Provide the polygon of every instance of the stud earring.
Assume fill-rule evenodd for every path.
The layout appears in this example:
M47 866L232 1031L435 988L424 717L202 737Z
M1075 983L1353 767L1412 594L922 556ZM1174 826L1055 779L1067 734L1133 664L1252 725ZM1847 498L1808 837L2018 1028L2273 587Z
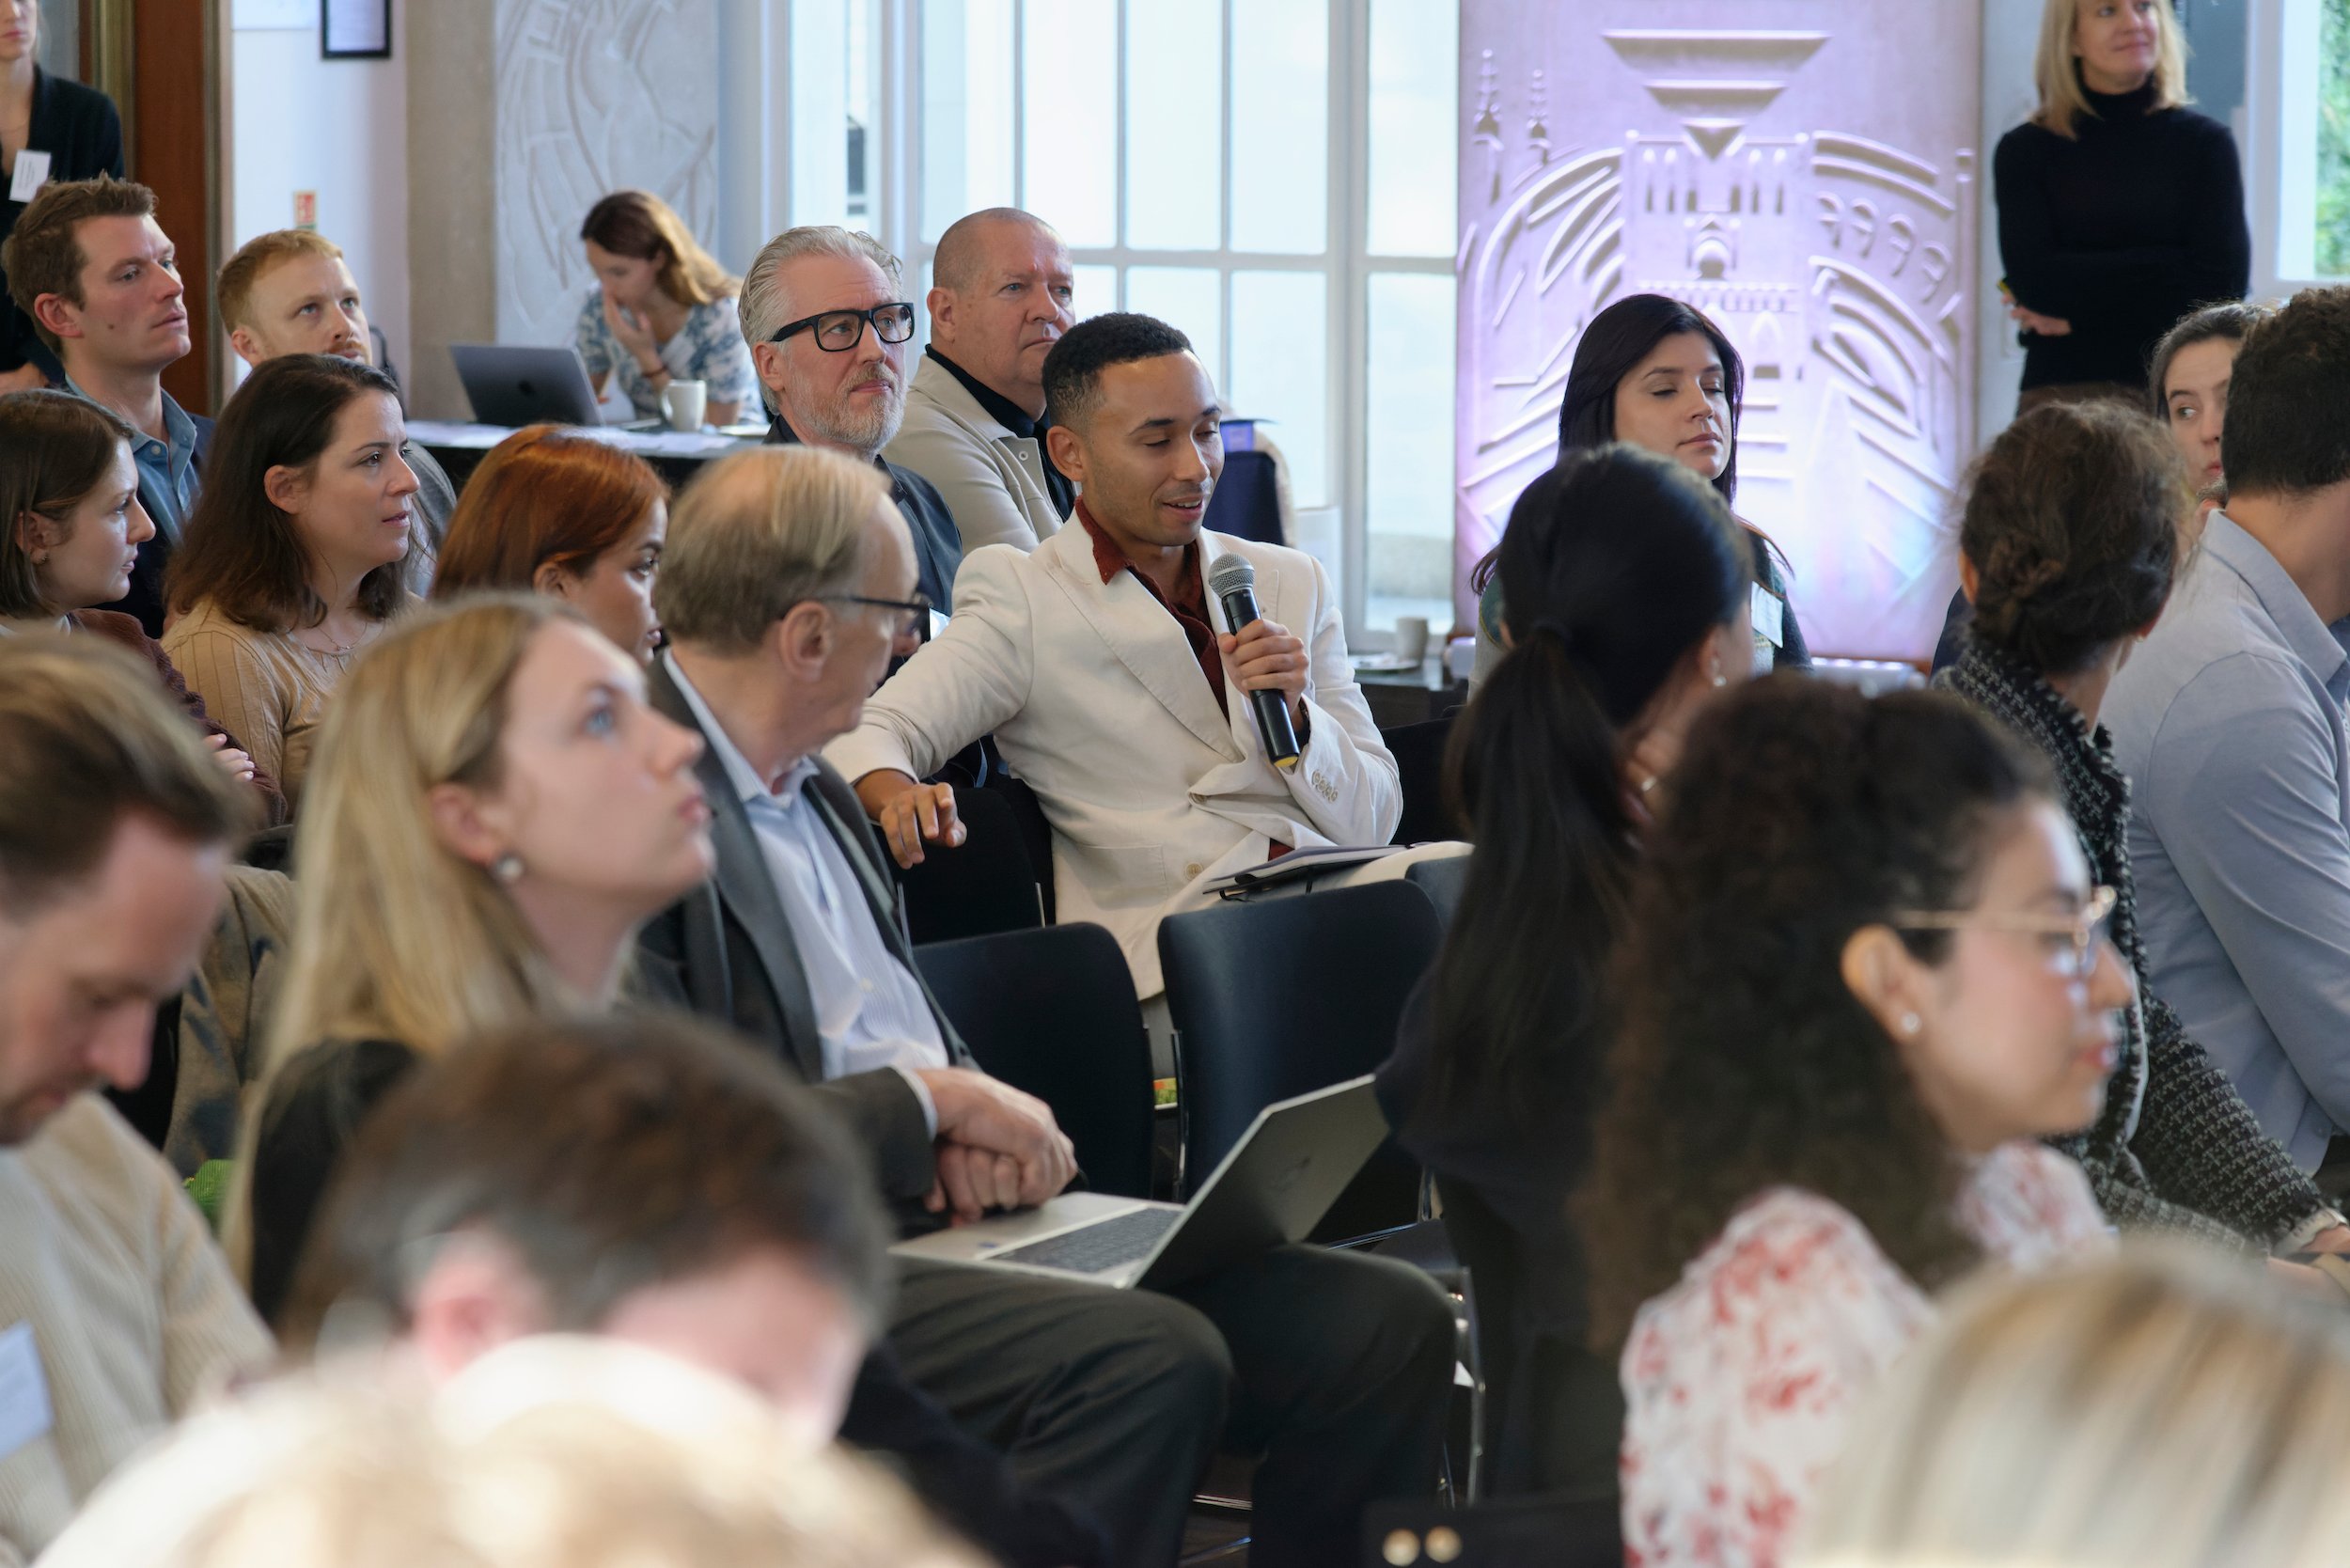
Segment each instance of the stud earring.
M1901 1028L1905 1035L1914 1036L1919 1033L1922 1022L1919 1016L1914 1012L1904 1012L1901 1019Z
M511 886L519 882L525 874L525 868L520 856L512 852L509 852L495 858L491 867L492 875L501 884Z
M33 552L32 558L34 564L39 565L45 564L49 557L49 553L45 550Z
M1727 678L1716 665L1711 671L1711 685L1716 688L1725 687L1728 683Z

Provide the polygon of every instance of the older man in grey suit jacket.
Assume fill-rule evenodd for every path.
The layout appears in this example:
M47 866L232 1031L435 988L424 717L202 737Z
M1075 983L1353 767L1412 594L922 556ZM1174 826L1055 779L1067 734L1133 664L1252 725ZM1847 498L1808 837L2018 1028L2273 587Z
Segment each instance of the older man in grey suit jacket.
M1070 1179L1069 1146L1045 1107L978 1073L916 972L885 860L845 780L813 755L821 742L851 728L892 653L911 644L916 615L912 541L873 470L827 452L775 447L725 460L680 499L655 598L673 644L653 682L654 701L702 734L718 866L713 885L652 925L648 939L698 1009L735 1022L807 1077L849 1090L885 1192L909 1221L1038 1203ZM1352 1563L1362 1507L1375 1497L1430 1489L1453 1366L1450 1305L1420 1273L1383 1259L1286 1246L1165 1294L940 1265L902 1267L887 1343L913 1382L1007 1456L1016 1476L1094 1514L1121 1566L1173 1562L1193 1486L1215 1446L1259 1454L1253 1554L1261 1563Z
M923 477L940 492L958 525L965 557L988 543L1008 543L1028 552L1058 532L1073 508L1075 487L1054 465L1042 439L1045 409L1042 369L1052 346L1073 323L1073 274L1067 249L1049 225L1015 208L995 208L966 215L942 234L933 260L934 286L927 295L932 341L907 392L903 423L885 450L888 460Z

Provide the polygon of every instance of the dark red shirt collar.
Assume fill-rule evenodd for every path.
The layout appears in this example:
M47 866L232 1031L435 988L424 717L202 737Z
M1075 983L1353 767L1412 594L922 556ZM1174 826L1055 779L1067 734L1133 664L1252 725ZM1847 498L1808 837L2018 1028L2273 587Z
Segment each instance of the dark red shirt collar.
M1097 525L1080 495L1073 513L1089 537L1095 565L1105 588L1122 572L1131 572L1143 588L1179 624L1221 709L1229 714L1224 666L1208 609L1207 598L1200 572L1200 550L1197 539L1186 549L1171 599L1150 576L1136 570L1119 545Z

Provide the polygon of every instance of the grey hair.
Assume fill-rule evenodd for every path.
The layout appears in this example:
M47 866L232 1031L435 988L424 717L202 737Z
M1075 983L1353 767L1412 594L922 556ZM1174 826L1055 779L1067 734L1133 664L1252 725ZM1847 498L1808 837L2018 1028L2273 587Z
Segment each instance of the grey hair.
M863 540L876 505L891 495L878 467L832 450L793 444L763 446L728 456L706 466L680 496L672 510L653 602L665 632L677 642L698 645L725 657L753 651L773 625L799 603L851 589L863 567Z
M738 323L756 364L758 345L799 315L784 289L782 274L789 262L810 256L828 256L843 259L870 261L883 272L893 293L902 291L902 272L900 260L869 233L830 225L795 227L777 235L763 247L744 277L738 301ZM776 411L773 393L762 381L759 386L762 403L771 414Z

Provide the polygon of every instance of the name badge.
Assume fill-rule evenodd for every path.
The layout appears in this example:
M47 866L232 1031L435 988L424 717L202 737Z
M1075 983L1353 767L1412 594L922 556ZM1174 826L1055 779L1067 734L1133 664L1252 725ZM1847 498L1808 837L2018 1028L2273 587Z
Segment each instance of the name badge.
M47 152L27 149L19 152L14 165L8 199L17 202L29 202L49 180L53 155Z
M1755 634L1774 648L1784 647L1784 603L1757 583L1750 588L1750 621Z
M5 1460L25 1445L50 1433L53 1423L53 1411L31 1323L22 1321L0 1334L0 1460Z

